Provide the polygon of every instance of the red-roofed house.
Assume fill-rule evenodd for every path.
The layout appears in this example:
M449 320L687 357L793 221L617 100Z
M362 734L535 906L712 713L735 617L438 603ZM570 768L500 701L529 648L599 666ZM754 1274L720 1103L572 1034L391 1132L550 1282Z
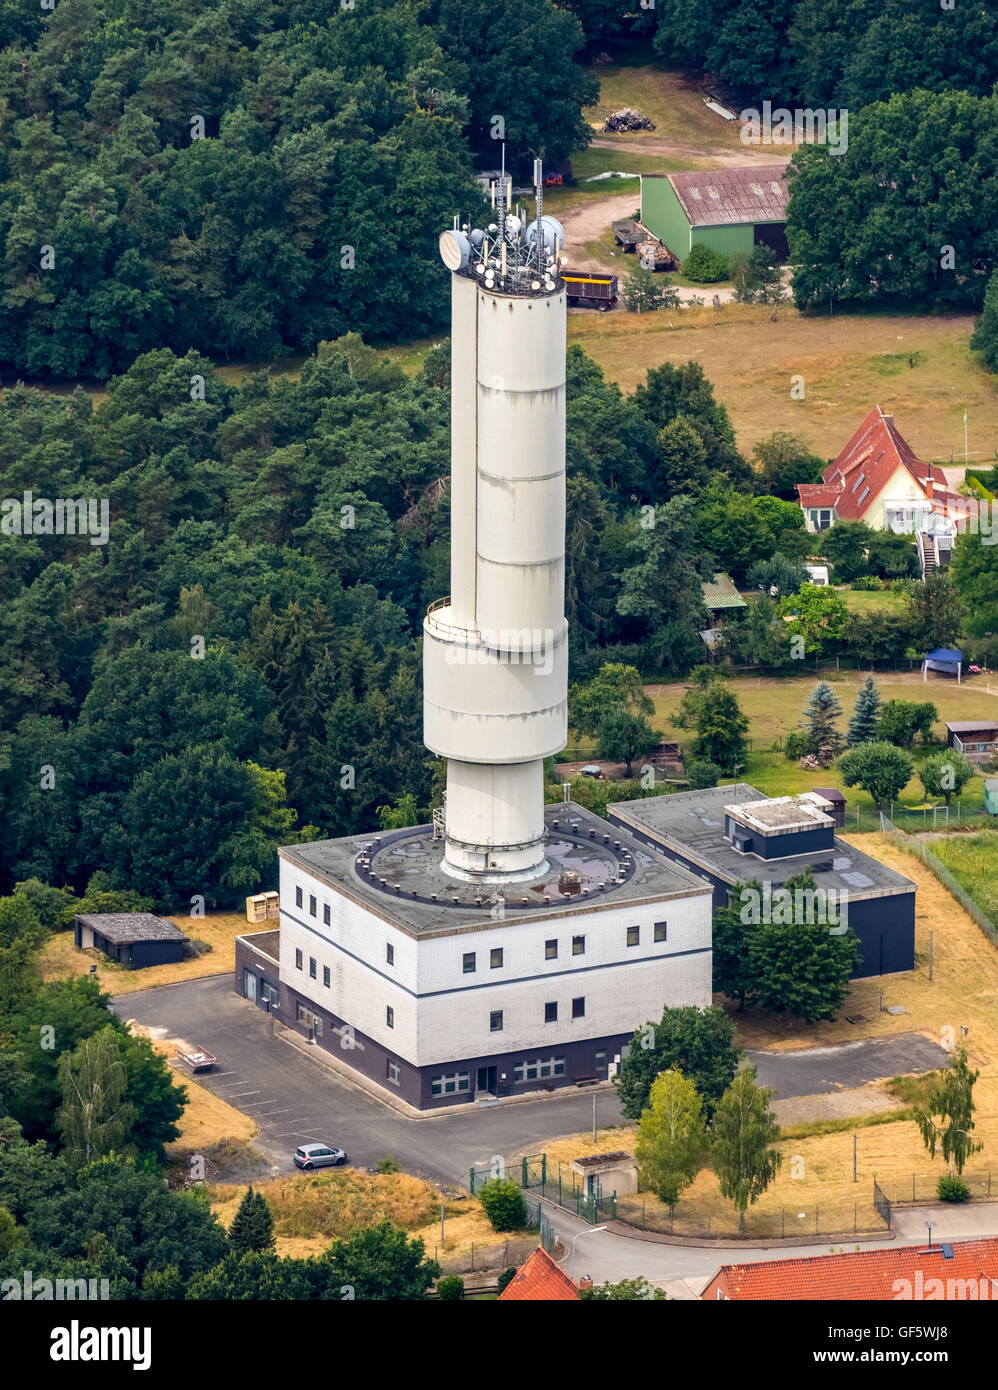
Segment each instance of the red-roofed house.
M910 534L918 548L923 572L947 565L955 531L953 512L965 513L968 500L950 491L942 468L920 461L897 429L892 415L887 415L876 404L834 462L823 471L821 483L796 485L807 528L811 533L826 529L838 520L861 520L873 529L890 529L899 534Z
M933 1301L942 1300L998 1301L998 1237L919 1247L900 1247L744 1264L723 1265L701 1294L703 1300Z
M540 1245L530 1255L504 1290L499 1296L499 1301L579 1301L579 1287Z

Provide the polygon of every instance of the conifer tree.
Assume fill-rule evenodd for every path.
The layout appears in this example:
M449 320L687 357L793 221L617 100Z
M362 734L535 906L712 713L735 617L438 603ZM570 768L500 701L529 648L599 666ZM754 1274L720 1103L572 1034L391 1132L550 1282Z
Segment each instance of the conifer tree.
M230 1247L241 1255L252 1251L262 1252L273 1248L275 1243L272 1217L266 1199L250 1186L240 1204L228 1234Z
M849 724L847 742L850 747L876 739L881 697L872 675L868 675L859 690Z
M833 755L839 752L843 745L843 740L836 723L842 712L839 700L827 682L822 681L814 686L805 709L802 726L807 732L810 752L819 756L825 748L830 750Z

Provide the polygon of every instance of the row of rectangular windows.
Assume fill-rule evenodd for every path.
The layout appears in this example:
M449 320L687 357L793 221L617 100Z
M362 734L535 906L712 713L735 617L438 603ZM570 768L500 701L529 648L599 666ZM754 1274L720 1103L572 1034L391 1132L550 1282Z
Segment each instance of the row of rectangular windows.
M637 925L626 927L626 944L628 948L640 945L641 927ZM658 943L667 941L667 921L653 923L653 942ZM463 973L475 973L477 966L477 952L463 953ZM490 969L502 968L504 959L504 948L490 948ZM586 953L586 939L584 935L573 935L571 942L572 956ZM559 952L559 939L547 939L545 943L545 960L557 959ZM394 945L386 942L386 963L394 966ZM329 903L323 903L323 921L325 925L331 925L331 911ZM317 917L317 898L313 895L309 896L309 915ZM303 889L296 885L296 906L303 907ZM301 969L300 959L297 963Z
M546 960L557 959L559 954L559 939L547 939L545 943L544 955ZM641 926L631 926L626 929L626 945L630 947L640 945ZM477 968L477 956L475 952L463 953L463 973L474 973ZM655 943L667 941L667 922L654 922L653 931L653 939ZM571 939L571 952L573 956L585 953L586 939L584 935L574 935ZM503 948L491 948L490 953L490 968L497 968L503 966Z

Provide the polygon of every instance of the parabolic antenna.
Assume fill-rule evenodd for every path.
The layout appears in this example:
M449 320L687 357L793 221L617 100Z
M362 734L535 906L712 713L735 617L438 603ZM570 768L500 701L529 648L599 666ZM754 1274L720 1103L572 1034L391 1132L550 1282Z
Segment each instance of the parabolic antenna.
M471 247L467 237L464 233L454 230L446 230L439 235L439 252L446 267L452 271L456 271L463 268L467 264L470 257Z

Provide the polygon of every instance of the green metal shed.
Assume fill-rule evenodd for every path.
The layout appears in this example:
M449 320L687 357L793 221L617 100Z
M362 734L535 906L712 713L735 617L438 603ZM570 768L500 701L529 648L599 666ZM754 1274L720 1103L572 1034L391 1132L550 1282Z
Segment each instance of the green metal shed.
M990 813L998 815L998 778L990 778L985 781L985 809Z
M785 226L787 186L780 166L768 165L748 168L693 171L670 174L646 174L641 176L641 218L643 225L682 261L694 244L702 244L729 259L735 253L747 254L760 242L771 245L781 259L786 256Z

